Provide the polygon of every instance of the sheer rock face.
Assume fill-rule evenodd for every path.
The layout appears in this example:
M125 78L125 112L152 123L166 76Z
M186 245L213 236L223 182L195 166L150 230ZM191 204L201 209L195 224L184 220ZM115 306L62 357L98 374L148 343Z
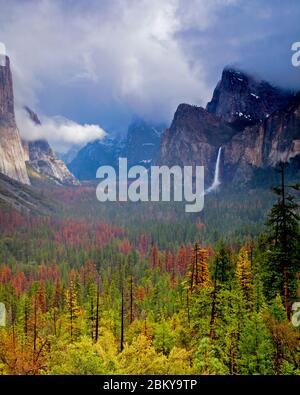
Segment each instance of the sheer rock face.
M25 162L25 156L21 140L15 119L14 108L13 86L9 58L6 57L6 66L0 66L0 172L7 176L24 184L30 184Z
M225 68L222 74L221 80L218 84L214 91L212 99L207 105L207 111L214 114L222 119L223 121L228 122L240 130L246 126L255 124L262 121L275 111L284 107L288 104L290 95L289 93L274 87L264 81L258 81L243 72L229 68Z
M275 165L280 161L287 161L300 154L300 94L294 97L271 86L265 82L258 82L242 73L225 69L221 80L215 90L212 101L208 104L206 110L202 108L185 104L179 105L170 128L165 131L162 138L159 163L169 165L204 165L206 181L212 181L219 146L223 147L221 158L221 176L231 181L245 181L252 176L254 168L264 168Z
M236 132L229 124L223 122L219 118L200 107L193 106L186 104L180 104L177 110L170 128L165 131L161 145L161 153L159 163L170 166L175 165L201 165L205 167L205 177L209 180L213 178L214 169L219 147L229 141Z
M270 166L273 167L281 161L286 162L300 154L300 97L299 95L292 100L290 104L283 109L276 111L262 123L250 127L246 127L244 131L234 136L232 140L224 148L224 166L239 168L242 163L244 168L247 166L265 168ZM239 178L243 174L239 171Z

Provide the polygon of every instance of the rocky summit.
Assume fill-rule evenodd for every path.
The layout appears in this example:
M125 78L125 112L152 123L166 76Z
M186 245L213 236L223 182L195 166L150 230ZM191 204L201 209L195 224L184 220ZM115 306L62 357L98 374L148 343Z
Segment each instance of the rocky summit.
M222 147L222 153L220 163L222 177L235 182L246 181L251 178L255 169L273 167L281 161L287 162L300 154L300 102L299 95L292 95L282 90L276 88L264 81L259 81L242 72L226 68L222 74L222 78L214 91L212 100L208 103L206 109L186 104L179 105L173 119L171 126L163 133L159 160L159 164L201 165L205 166L205 176L208 183L212 181L219 148Z
M215 88L212 99L207 105L206 110L224 120L223 121L228 122L238 129L242 129L246 126L255 124L262 121L275 111L286 106L290 97L290 93L272 86L268 82L259 80L241 71L230 68L225 68L222 74L222 78Z
M76 179L70 172L63 161L57 158L54 152L47 141L43 139L32 141L23 141L23 144L26 156L26 162L38 173L45 176L49 179L59 184L73 185L77 185L80 183Z
M32 141L27 141L23 140L23 147L24 147L26 163L33 168L36 172L45 176L49 179L57 183L69 185L77 185L80 183L78 181L68 169L64 162L58 158L50 146L48 142L44 139L39 139ZM29 108L25 107L27 113L34 124L43 126L42 125L36 113Z

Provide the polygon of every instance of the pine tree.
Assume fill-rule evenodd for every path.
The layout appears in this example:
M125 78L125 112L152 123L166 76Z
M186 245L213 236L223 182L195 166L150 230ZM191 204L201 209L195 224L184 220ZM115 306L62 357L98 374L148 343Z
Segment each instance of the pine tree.
M229 370L230 375L235 375L239 373L238 361L239 341L240 335L239 330L239 326L237 326L235 321L233 324L229 324L227 327L227 333L225 333L224 344L225 342L224 348L225 360L227 363Z
M130 325L133 321L133 308L134 300L133 283L133 277L131 274L130 279Z
M288 186L285 182L285 164L281 163L278 171L281 177L281 182L279 187L274 187L273 192L278 196L278 201L273 206L269 214L268 225L270 231L269 240L269 248L264 276L265 280L266 292L270 298L274 298L278 292L282 295L285 307L287 317L290 318L290 310L291 304L296 292L296 276L300 269L300 241L299 222L300 218L297 212L299 205L295 202L295 198L289 191L289 189L299 190L300 186L296 185Z
M120 345L120 351L122 352L124 348L124 291L123 286L122 284L121 293L121 328Z
M39 288L37 292L37 298L38 306L41 310L43 313L47 311L46 291L45 286L45 282L41 280Z
M227 367L221 362L219 357L210 339L204 336L199 343L197 351L195 354L194 365L195 373L203 375L222 375L228 373Z
M207 261L208 253L206 249L201 249L200 252L200 256L199 275L199 281L200 287L201 287L205 288L210 286L210 278Z
M155 269L159 264L158 253L159 253L157 245L154 243L153 243L150 254L150 258L151 268Z
M285 370L289 370L290 373L286 372L287 375L297 371L297 369L300 365L299 340L299 331L287 320L285 308L279 293L272 301L265 312L265 322L273 342L274 350L274 355L273 355L275 374L285 374Z
M61 301L62 297L61 287L59 279L57 279L54 292L53 294L52 303L52 307L51 312L53 320L53 332L56 337L57 334L57 322L61 305Z
M253 313L252 318L247 319L240 338L239 346L240 358L239 360L240 370L242 374L260 374L264 375L273 373L273 356L274 351L272 341L265 324L259 313Z
M239 253L238 258L236 270L236 275L237 279L242 295L244 298L248 307L252 306L253 300L253 277L251 269L251 265L246 247L242 247Z
M214 286L212 294L212 302L210 324L210 337L212 340L215 336L215 324L217 313L217 302L220 285L224 286L224 285L229 279L230 274L230 269L229 265L230 261L227 251L223 242L221 242L219 250L216 255L214 261L214 267L213 284Z
M226 283L231 279L232 275L232 269L230 259L230 254L223 241L221 241L218 247L217 254L216 252L214 270L213 276L216 281L222 284Z
M186 265L187 261L186 252L186 248L182 245L181 245L178 252L176 259L176 265L178 270L181 275L184 275L187 268Z
M157 352L161 352L166 355L168 355L170 351L175 344L175 338L176 334L174 332L173 328L171 327L169 322L168 322L163 318L161 323L157 325L154 334L153 344Z
M97 342L98 341L99 333L100 312L100 294L101 280L99 276L97 283L97 287L96 304L96 312L95 329L95 342Z
M70 337L72 343L74 336L74 327L76 319L78 318L80 309L78 303L76 286L73 280L71 280L68 288L66 291L66 301L67 309L69 317L70 329Z
M198 243L196 243L194 249L193 254L192 271L190 275L191 279L191 291L195 288L206 288L210 286L210 282L208 266L207 261L207 250L200 247Z

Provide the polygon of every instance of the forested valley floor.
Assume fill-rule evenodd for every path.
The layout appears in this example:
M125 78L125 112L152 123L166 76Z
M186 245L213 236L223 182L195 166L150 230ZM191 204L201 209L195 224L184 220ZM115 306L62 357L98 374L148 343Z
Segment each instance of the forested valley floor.
M299 192L297 188L282 188L279 182L274 193L267 189L259 188L233 193L227 189L206 198L204 211L200 214L186 215L181 205L116 203L104 204L96 203L94 187L88 184L75 188L47 187L42 193L57 204L57 210L48 216L21 213L6 206L0 208L0 300L6 306L6 327L0 327L0 374L181 374L230 375L300 374L300 332L293 319L292 303L300 302L299 281L300 252L298 206Z

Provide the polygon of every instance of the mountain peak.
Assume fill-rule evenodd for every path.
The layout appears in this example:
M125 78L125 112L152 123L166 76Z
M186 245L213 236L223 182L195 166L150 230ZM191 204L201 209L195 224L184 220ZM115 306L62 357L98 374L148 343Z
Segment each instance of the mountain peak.
M23 145L25 156L26 161L36 172L45 176L49 179L59 184L78 185L79 183L74 176L70 172L63 161L57 158L56 154L54 152L46 139L41 138L33 141L27 141L23 140ZM26 106L23 108L26 110L27 114L34 124L43 127L39 119L37 114L28 107Z
M33 141L23 141L23 145L26 156L27 162L36 172L45 176L49 179L59 184L74 185L78 185L79 183L74 176L70 173L65 164L62 160L58 159L46 139L40 139Z
M200 107L183 103L178 106L171 125L163 134L159 162L163 164L172 165L178 164L185 165L203 165L205 169L205 180L211 183L214 179L216 164L220 162L222 177L234 182L243 182L249 180L254 173L255 169L272 167L281 161L287 161L300 155L300 110L300 95L292 95L273 86L267 82L253 77L242 71L228 67L223 70L221 79L215 89L212 100L207 106L206 110ZM222 155L219 157L220 147L222 147Z
M242 129L246 126L255 124L262 121L275 111L286 106L289 100L291 95L287 92L281 89L275 87L265 81L256 79L246 72L230 67L225 67L222 73L222 76L214 91L212 99L207 105L207 111L216 115L224 121L231 123L236 129Z

